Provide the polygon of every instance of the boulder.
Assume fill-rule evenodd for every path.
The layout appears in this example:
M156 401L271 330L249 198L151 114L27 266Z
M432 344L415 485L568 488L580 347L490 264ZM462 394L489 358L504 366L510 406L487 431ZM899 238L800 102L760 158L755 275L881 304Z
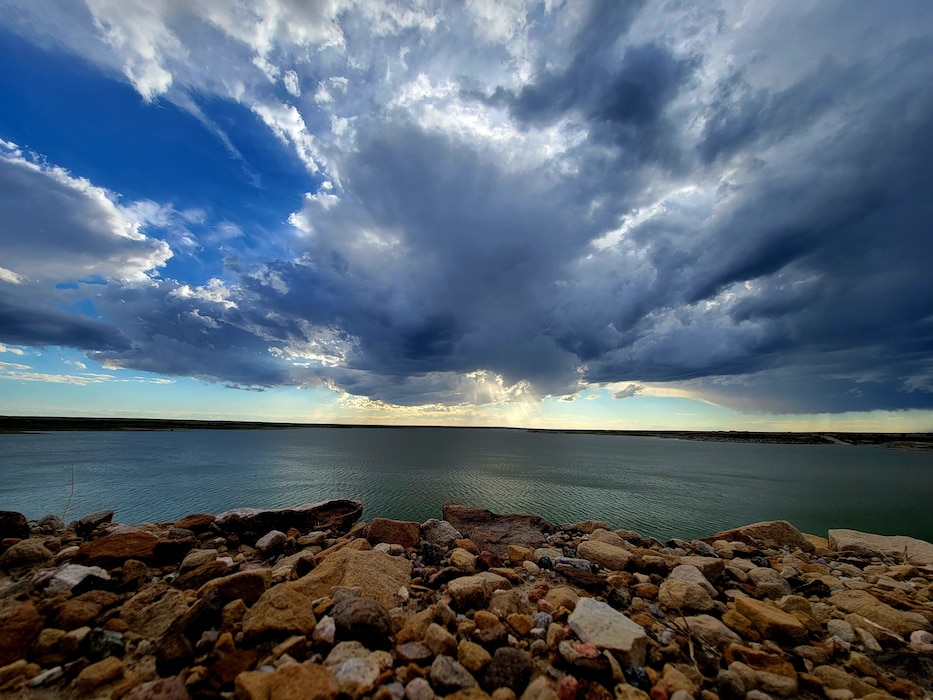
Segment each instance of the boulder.
M397 595L400 588L409 584L411 579L411 563L404 558L391 556L374 550L360 551L344 548L325 557L315 569L296 581L286 584L305 594L312 599L330 595L332 586L359 586L363 596L375 599L388 610L398 605Z
M906 536L886 536L860 532L855 530L841 529L834 529L829 531L829 548L835 551L853 551L857 553L868 551L875 552L894 560L916 565L928 565L933 564L933 543Z
M606 604L591 598L581 598L577 603L572 614L568 617L568 623L581 641L594 644L597 648L613 650L627 666L641 666L645 663L648 641L644 628Z
M792 615L782 611L773 605L745 596L740 596L735 599L736 611L749 620L765 639L776 639L800 644L806 641L807 631L802 622Z
M248 508L229 510L217 516L213 524L223 532L238 535L243 542L252 543L260 536L272 530L279 530L286 532L291 528L305 531L329 529L342 532L347 529L362 516L363 506L359 501L337 499L313 503L308 503L292 508L266 510L262 509Z
M581 543L577 549L578 556L588 560L603 568L622 572L634 557L626 549L599 541L587 541Z
M16 660L25 658L33 639L39 634L43 627L43 619L38 612L32 602L20 602L13 599L0 600L0 668Z
M247 671L239 674L235 680L236 697L240 700L268 700L272 698L279 700L333 700L337 695L338 689L330 671L326 667L308 662L300 664L290 664L282 666L273 672Z
M466 610L471 608L478 609L485 607L489 601L493 591L511 588L511 584L503 577L487 571L476 575L462 577L454 579L447 584L447 590L453 604L457 609Z
M183 593L162 583L154 583L145 588L127 601L120 610L121 617L133 632L149 639L158 639L180 618L187 612L189 608Z
M43 564L54 558L53 553L36 540L25 539L10 546L0 557L0 568L8 570Z
M340 601L334 607L331 613L335 623L336 639L340 641L359 641L369 649L382 649L388 645L391 631L391 622L385 607L373 598L363 597L351 597Z
M433 545L446 548L452 545L458 540L464 537L452 524L445 520L438 520L432 518L421 524L420 528L424 540Z
M145 561L150 560L154 553L158 538L150 533L137 528L127 527L118 527L113 531L99 538L81 544L78 554L79 559L93 564L100 563L111 563L119 560L134 559Z
M199 598L204 598L215 591L224 601L242 600L248 605L255 603L268 588L271 582L271 571L267 569L251 569L208 581L199 589L197 594Z
M467 507L455 502L451 502L443 505L443 517L465 537L471 539L482 550L487 550L499 556L506 556L509 543L534 548L539 547L546 542L547 536L555 532L555 527L538 516L513 514L501 515L493 513L487 510Z
M289 634L308 635L313 629L317 621L311 609L311 599L299 592L286 586L278 585L266 591L245 615L242 622L244 635L248 638L260 638L275 634Z
M702 540L711 544L717 540L737 541L756 546L778 548L782 547L797 548L807 552L813 552L815 547L803 534L786 520L760 522L734 529L720 532Z
M691 580L686 580L672 577L662 582L659 588L658 601L669 610L681 610L708 611L715 608L715 603L708 592L701 584Z
M930 622L922 615L918 613L900 611L880 601L868 592L860 590L839 590L832 593L827 601L844 611L859 615L879 625L900 635L908 636L914 631L919 630L930 629Z
M0 540L11 538L25 539L29 537L30 529L26 517L20 512L0 510Z
M418 522L394 520L383 518L374 518L369 526L368 535L369 542L373 544L384 543L401 545L406 548L414 547L419 543L421 526Z
M283 532L279 530L271 530L257 540L255 544L255 549L262 555L267 557L278 552L284 546L288 539L287 535Z
M198 532L209 530L211 525L217 518L211 514L192 514L183 517L172 525L176 528L187 529L197 533Z

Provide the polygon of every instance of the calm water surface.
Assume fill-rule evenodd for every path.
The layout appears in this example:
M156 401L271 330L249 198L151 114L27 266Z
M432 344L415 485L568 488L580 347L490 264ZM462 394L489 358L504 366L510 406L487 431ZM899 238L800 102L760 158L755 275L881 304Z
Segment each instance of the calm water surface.
M364 502L364 519L380 516L421 521L440 516L443 503L452 500L501 512L531 512L558 524L594 517L659 538L707 536L725 528L767 519L785 518L803 530L825 536L828 528L847 527L887 534L905 534L933 541L933 453L893 450L875 447L773 445L702 442L640 437L537 433L509 430L299 428L286 430L138 432L70 432L0 436L0 509L21 511L33 520L47 513L62 514L69 497L73 464L76 488L67 519L112 507L119 522L170 521L192 512L219 512L236 507L282 507L331 498L354 498Z

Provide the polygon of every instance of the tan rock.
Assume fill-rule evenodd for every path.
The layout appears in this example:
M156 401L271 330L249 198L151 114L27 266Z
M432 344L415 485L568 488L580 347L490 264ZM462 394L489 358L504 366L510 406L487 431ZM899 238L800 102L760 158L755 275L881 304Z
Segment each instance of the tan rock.
M43 620L31 601L22 602L7 599L0 601L0 666L5 666L19 659L25 658L32 643L43 627Z
M459 663L472 673L475 674L483 670L490 662L492 658L488 651L480 645L467 640L463 640L459 644L457 651L457 656Z
M679 564L696 567L708 581L714 581L722 575L725 569L725 561L717 557L710 557L694 555L689 555L679 558Z
M337 686L329 669L320 665L307 662L301 664L291 664L283 666L272 673L250 671L239 674L235 679L236 700L332 700L337 697Z
M620 683L615 686L614 691L614 700L651 700L651 696L647 693L626 683Z
M712 542L715 550L715 540L738 541L757 546L776 548L787 546L791 548L798 548L809 553L814 550L814 545L807 540L802 533L787 521L777 520L756 523L718 533L704 541Z
M722 622L741 636L746 639L753 641L758 641L760 636L754 624L746 617L734 609L729 609L723 615Z
M744 596L740 596L735 599L736 610L749 620L763 637L767 639L780 639L795 643L803 643L807 637L807 631L803 624L794 616L784 612L771 604Z
M643 628L608 605L591 598L581 598L567 621L581 641L594 643L599 649L609 649L617 653L620 660L631 666L640 666L644 664L647 648L648 638Z
M715 609L715 603L705 588L698 583L680 579L670 578L661 583L658 594L658 601L670 610L683 610L706 611Z
M515 630L518 635L523 636L527 635L534 626L533 616L519 613L512 613L506 617L506 622Z
M579 599L579 595L576 590L568 586L557 586L548 591L544 599L556 609L562 608L572 611L576 605Z
M577 549L578 556L594 563L601 567L615 571L622 571L633 560L633 555L625 549L599 541L587 541L581 543Z
M534 560L534 550L528 547L514 544L509 544L507 548L507 558L514 564L519 564L525 561Z
M918 613L900 611L880 601L868 592L859 590L840 590L832 593L828 599L830 603L847 612L856 614L866 618L900 635L907 635L916 630L930 630L930 622L922 615Z
M884 556L901 560L905 563L917 565L933 564L933 543L906 536L888 536L878 535L845 529L834 529L829 531L829 546L833 551L878 552Z
M211 524L217 519L213 514L191 514L184 517L174 523L174 527L180 529L187 529L196 532L201 532L209 529Z
M275 634L290 634L307 635L313 630L316 620L311 610L312 600L298 591L279 584L266 591L245 615L242 622L244 635L248 638L260 638Z
M111 656L88 666L79 673L74 682L75 690L80 694L85 695L99 686L113 682L122 677L124 672L124 666L122 660Z
M201 586L197 593L198 598L202 598L213 592L218 593L223 600L230 601L241 599L248 605L255 603L268 588L271 582L271 571L267 569L251 569L222 577L213 579Z
M121 617L133 632L149 639L159 639L175 621L187 612L189 608L185 594L162 583L154 583L143 589L124 604L120 611Z
M374 518L369 527L367 538L371 544L383 543L398 544L406 548L416 547L420 539L420 524L416 522L395 520L383 518Z
M436 623L431 623L427 629L424 638L424 643L431 651L435 656L442 655L453 656L457 651L457 641L455 636Z
M411 578L411 563L402 557L393 557L375 550L361 551L344 549L327 557L312 571L296 581L285 584L313 599L330 595L332 586L359 586L363 597L373 598L379 602L387 609L395 607L398 603L397 594L400 587L409 585Z
M456 548L451 551L449 556L451 565L461 571L471 574L476 574L476 556L465 549L461 548Z
M489 572L483 572L476 575L463 577L452 580L448 584L447 590L455 607L462 610L473 608L482 608L488 603L493 591L500 589L509 589L511 585L505 578Z
M723 647L733 643L741 643L741 638L721 621L709 615L703 614L684 618L683 622L691 634L709 643L719 647Z
M8 570L43 564L53 559L53 553L37 540L25 539L14 544L0 555L0 568Z
M78 555L79 559L92 563L131 559L146 561L152 558L158 539L155 535L140 529L120 526L110 533L97 539L86 542L80 546Z
M559 700L559 696L553 683L545 676L539 676L532 680L521 696L519 700Z
M826 689L841 689L848 690L853 693L857 697L862 697L870 693L877 692L878 689L868 684L858 678L847 673L843 670L832 666L822 665L813 669L812 674L817 677Z

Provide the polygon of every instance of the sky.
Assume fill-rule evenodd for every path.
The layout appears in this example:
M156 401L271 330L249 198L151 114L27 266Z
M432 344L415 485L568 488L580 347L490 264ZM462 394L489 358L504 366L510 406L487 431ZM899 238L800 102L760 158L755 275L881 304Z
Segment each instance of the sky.
M933 431L933 4L926 0L668 1L528 0L0 0L0 414L153 417L572 428Z

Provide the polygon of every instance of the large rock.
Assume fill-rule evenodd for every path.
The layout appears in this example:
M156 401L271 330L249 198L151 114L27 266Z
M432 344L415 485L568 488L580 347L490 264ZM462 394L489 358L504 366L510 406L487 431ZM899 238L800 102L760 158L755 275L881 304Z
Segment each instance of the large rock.
M43 621L32 602L22 602L9 600L0 600L0 667L25 657L33 640L43 628Z
M539 547L546 542L546 537L556 531L554 526L538 516L513 514L501 515L493 513L487 510L467 507L455 502L451 502L443 505L443 517L465 537L471 539L482 550L487 550L500 556L505 556L509 544L521 545L533 548Z
M230 575L208 581L197 592L198 598L204 598L215 591L225 601L231 601L241 599L248 605L255 603L265 592L271 583L271 571L267 569L253 569L235 573Z
M490 572L483 572L476 575L457 578L449 581L447 590L456 609L465 610L472 608L477 609L485 608L494 591L511 588L511 584L503 577Z
M402 557L393 557L375 550L359 551L345 548L326 556L314 570L296 581L286 584L313 599L330 595L332 586L359 586L363 596L375 599L388 610L398 605L397 594L401 586L407 586L411 579L411 563Z
M461 539L463 536L455 527L445 520L438 520L433 518L422 523L420 527L423 538L431 544L446 548L452 546L456 540Z
M409 548L417 545L420 538L420 524L416 522L395 520L383 518L374 518L369 527L368 534L368 540L373 544L383 543L396 544Z
M78 553L80 559L89 563L111 563L119 560L132 559L146 561L152 558L157 544L159 540L155 535L137 528L121 526L116 528L111 532L102 537L83 543Z
M85 538L101 525L112 522L114 514L114 510L105 510L86 515L68 524L68 528L74 531L80 537Z
M886 557L916 565L926 565L933 564L933 543L905 536L886 536L860 532L855 530L841 529L829 530L829 545L832 550L839 551L853 551L857 553L865 553L876 552Z
M783 547L798 548L807 552L813 552L815 547L803 534L787 521L779 520L755 523L731 530L723 531L702 540L710 544L716 540L739 541L753 546L778 548Z
M183 592L161 583L155 583L142 590L123 605L120 612L122 618L133 632L149 639L158 639L167 632L174 622L187 613L189 609Z
M704 640L718 647L725 647L731 644L742 642L741 638L718 619L709 615L704 614L683 618L683 622L691 634Z
M792 642L798 644L805 642L807 638L807 631L802 622L792 615L783 611L768 603L744 596L740 596L735 599L736 610L751 622L764 638Z
M621 547L593 540L580 543L577 549L578 556L588 560L604 568L616 571L623 571L634 557L631 553Z
M267 510L251 508L245 508L230 510L217 516L214 525L224 532L237 534L243 541L254 542L260 536L272 530L280 530L286 533L291 527L303 531L329 529L344 531L362 516L363 506L359 501L338 499L305 504L292 508Z
M16 538L23 539L29 537L30 529L26 517L21 513L13 511L0 511L0 540L8 538Z
M0 557L0 568L9 570L43 564L51 560L54 554L36 540L25 539L12 545Z
M391 630L391 622L385 607L373 598L365 597L349 597L336 604L331 612L335 625L336 637L337 641L359 641L369 649L381 649L387 647Z
M715 608L715 603L708 592L701 584L691 580L686 580L672 577L662 582L659 589L658 601L669 610L681 610L708 611Z
M898 634L909 636L913 631L926 629L930 629L930 623L924 616L918 613L907 612L898 610L878 600L867 591L857 590L840 590L832 593L828 599L830 603L847 612L859 615Z
M245 615L243 619L243 633L248 638L260 638L275 634L289 634L308 635L313 629L317 621L311 609L311 599L299 592L286 586L278 585L266 591Z
M648 642L648 636L642 627L606 604L591 598L580 598L567 622L581 641L594 644L597 648L614 650L620 657L627 666L644 666Z
M50 573L36 582L38 587L44 588L46 595L53 595L64 592L69 591L91 577L102 582L109 581L111 577L107 571L100 567L89 567L76 564L66 564Z
M235 680L236 699L241 700L268 700L272 698L279 700L331 700L337 696L338 688L330 672L326 667L308 662L300 664L292 664L284 665L273 672L249 671L239 674Z

